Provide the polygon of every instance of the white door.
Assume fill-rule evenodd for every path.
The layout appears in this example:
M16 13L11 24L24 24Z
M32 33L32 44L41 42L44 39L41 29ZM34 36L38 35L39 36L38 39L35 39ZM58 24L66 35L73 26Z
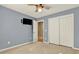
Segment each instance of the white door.
M38 21L33 20L33 42L36 42L38 37L38 32L37 34L38 30L37 32L38 28L37 25L38 27L37 22Z
M74 21L73 14L71 14L69 15L61 16L60 19L60 44L65 46L72 47L74 46Z
M56 18L52 18L48 19L48 35L49 43L59 44L59 20L57 16Z

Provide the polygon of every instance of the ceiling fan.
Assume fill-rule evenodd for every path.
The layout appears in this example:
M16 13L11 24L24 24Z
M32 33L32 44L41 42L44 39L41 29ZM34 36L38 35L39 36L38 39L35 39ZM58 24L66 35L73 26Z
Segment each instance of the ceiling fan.
M30 6L35 6L36 8L36 10L34 11L38 12L42 12L43 10L44 9L49 10L51 7L45 4L27 4Z

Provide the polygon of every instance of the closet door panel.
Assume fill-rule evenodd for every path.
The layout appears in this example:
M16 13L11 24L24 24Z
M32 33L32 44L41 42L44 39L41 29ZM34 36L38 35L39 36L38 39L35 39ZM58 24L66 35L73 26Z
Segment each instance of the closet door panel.
M48 35L49 41L50 43L59 44L59 21L58 17L54 18L50 18L48 21Z
M73 14L69 15L61 16L60 19L60 45L68 46L69 47L73 47L74 45L74 23Z

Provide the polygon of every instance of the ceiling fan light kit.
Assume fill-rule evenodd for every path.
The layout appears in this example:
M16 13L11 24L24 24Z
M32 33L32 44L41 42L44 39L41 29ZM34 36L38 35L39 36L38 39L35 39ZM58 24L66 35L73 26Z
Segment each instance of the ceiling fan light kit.
M36 12L42 12L43 10L43 8L41 7L37 7L36 10Z
M50 7L44 4L30 4L30 6L35 6L36 8L36 10L34 11L38 12L42 12L44 10L42 9L46 9L49 10L50 8Z
M41 4L37 5L36 6L36 12L42 12L43 10L43 5Z

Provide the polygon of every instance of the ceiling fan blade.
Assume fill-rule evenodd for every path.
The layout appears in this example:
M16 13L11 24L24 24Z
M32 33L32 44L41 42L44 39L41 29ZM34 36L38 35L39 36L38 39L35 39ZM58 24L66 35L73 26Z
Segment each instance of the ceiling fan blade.
M44 4L43 5L45 9L50 9L52 7L48 6L50 5Z
M52 7L46 6L43 7L46 9L50 9Z
M30 6L35 6L35 4L26 4Z

